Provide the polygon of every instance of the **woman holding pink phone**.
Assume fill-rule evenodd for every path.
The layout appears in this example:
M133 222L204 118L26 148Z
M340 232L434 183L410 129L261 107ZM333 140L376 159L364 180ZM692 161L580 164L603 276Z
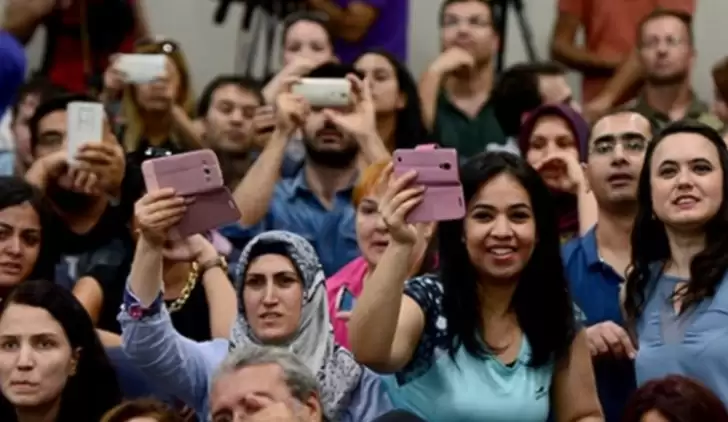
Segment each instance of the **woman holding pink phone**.
M136 204L136 215L140 229L140 235L120 317L122 327L125 353L164 392L178 398L204 418L209 414L208 395L213 372L226 356L230 346L241 347L248 345L282 345L294 351L319 378L322 407L328 420L343 422L368 422L391 409L391 403L384 391L378 376L356 362L349 352L335 344L330 328L326 302L325 278L321 264L312 246L300 236L284 231L267 231L253 238L242 251L235 284L238 312L231 335L227 338L203 342L190 341L178 333L173 327L168 309L161 304L162 286L161 281L164 246L169 228L175 225L185 212L186 202L171 190L164 189L149 193ZM210 271L221 275L221 269L213 266Z
M381 178L390 162L386 161L372 164L362 173L352 195L352 199L356 212L356 234L361 256L353 260L326 281L329 312L337 343L348 349L349 345L347 324L353 307L346 305L350 300L346 297L351 295L354 299L360 295L364 284L375 269L390 240L390 236L382 218L379 208L386 182ZM435 228L434 224L424 224L419 226L419 240L412 259L412 275L417 275L433 271L436 265L436 249L432 240Z
M365 283L349 322L349 341L357 361L381 373L394 374L384 378L395 407L409 411L431 422L500 420L544 422L552 411L557 421L598 422L605 421L598 398L585 332L577 323L563 270L555 212L548 189L539 175L520 158L508 152L491 152L474 157L465 163L460 172L467 213L463 219L438 223L439 274L411 278L411 257L417 247L419 236L417 227L407 222L407 215L422 202L425 191L414 183L418 173L412 171L395 178L389 185L380 202L381 217L389 232L390 240L376 267Z

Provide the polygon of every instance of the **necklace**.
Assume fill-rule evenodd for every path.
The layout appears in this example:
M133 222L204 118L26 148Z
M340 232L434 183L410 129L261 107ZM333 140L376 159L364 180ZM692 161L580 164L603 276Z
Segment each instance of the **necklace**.
M185 305L197 283L198 278L199 274L199 267L197 263L193 261L191 271L189 272L187 280L183 288L180 296L172 302L168 308L170 314L178 311Z

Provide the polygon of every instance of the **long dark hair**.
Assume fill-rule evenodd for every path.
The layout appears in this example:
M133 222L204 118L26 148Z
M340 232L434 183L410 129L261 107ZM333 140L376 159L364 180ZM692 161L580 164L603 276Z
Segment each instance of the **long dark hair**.
M31 280L17 286L6 300L0 304L0 319L8 307L17 304L44 309L62 326L72 349L80 349L80 354L76 374L69 379L62 393L61 406L57 421L98 422L106 411L120 403L122 396L115 372L95 331L94 326L88 314L70 291L54 283L43 280ZM17 419L14 407L4 396L0 395L0 420L13 422Z
M715 145L723 173L723 200L716 214L705 226L706 242L705 249L693 257L690 267L690 281L687 285L682 302L682 310L687 309L706 297L712 296L728 269L728 208L726 201L728 194L728 151L720 135L710 127L695 121L681 121L672 124L663 129L647 147L644 164L640 175L638 189L638 208L631 237L632 258L626 282L625 312L632 323L640 316L644 306L646 289L651 279L655 277L655 265L660 265L659 272L671 254L664 223L654 217L650 176L652 167L652 158L657 147L666 138L672 135L683 133L700 135Z
M522 159L508 152L489 152L472 157L462 166L460 174L466 202L470 202L480 189L492 179L502 174L508 174L515 178L529 194L535 219L537 242L531 257L520 276L511 304L521 328L527 337L532 349L530 365L536 367L549 363L553 359L557 361L567 354L576 332L573 305L568 289L560 255L560 241L555 212L549 191L539 174ZM454 356L460 344L473 356L485 357L487 353L480 338L480 334L484 329L481 316L482 304L477 293L479 276L470 260L464 242L463 220L440 223L439 231L441 280L444 288L443 310L448 321L447 332L450 356Z
M396 127L394 137L395 143L394 148L413 148L418 145L422 144L433 143L422 119L422 108L417 86L414 78L405 65L388 52L380 49L372 49L360 55L354 62L358 61L362 57L368 54L374 54L382 57L386 59L394 69L400 93L406 98L406 103L404 107L397 112Z
M728 412L725 406L717 396L708 388L694 380L678 375L672 375L665 378L650 381L639 388L631 397L626 405L622 422L639 422L643 420L644 415L651 411L656 411L670 422L691 422L695 421L728 422Z
M41 227L41 240L40 251L30 278L52 278L55 264L59 258L57 244L58 240L53 238L52 228L56 220L49 205L40 191L21 178L12 176L0 176L0 210L28 203L38 215Z

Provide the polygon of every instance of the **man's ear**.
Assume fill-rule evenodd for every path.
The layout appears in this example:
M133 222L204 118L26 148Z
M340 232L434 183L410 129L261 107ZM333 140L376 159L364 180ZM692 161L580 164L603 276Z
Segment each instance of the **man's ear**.
M323 420L323 413L319 395L317 392L313 392L302 404L304 405L305 418L304 420L313 422L317 422Z
M585 163L581 163L581 169L585 183L584 187L586 192L591 192L590 180L589 175L588 166L588 162L583 162Z

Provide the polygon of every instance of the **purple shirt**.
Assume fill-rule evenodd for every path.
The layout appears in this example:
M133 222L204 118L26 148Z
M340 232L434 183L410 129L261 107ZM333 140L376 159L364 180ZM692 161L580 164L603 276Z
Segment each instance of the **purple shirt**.
M345 8L351 3L358 2L367 4L377 9L377 18L362 39L358 42L352 43L341 40L335 40L335 51L340 60L344 63L351 63L366 51L373 49L382 49L392 54L404 64L407 59L407 40L409 12L408 0L334 0L340 7Z

